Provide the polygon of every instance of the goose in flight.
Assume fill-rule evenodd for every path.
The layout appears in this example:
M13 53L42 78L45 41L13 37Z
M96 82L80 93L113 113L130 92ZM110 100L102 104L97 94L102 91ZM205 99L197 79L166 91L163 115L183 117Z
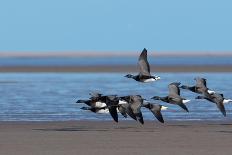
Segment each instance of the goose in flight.
M147 59L147 50L144 48L142 52L139 57L138 62L139 70L139 74L137 75L127 74L125 77L134 79L135 80L139 82L150 82L158 80L160 80L160 77L158 76L152 76L150 73L150 66Z
M100 94L90 94L91 96L92 97L88 100L79 100L75 103L84 103L90 107L82 107L81 109L85 110L89 110L96 113L110 113L115 122L118 122L118 116L117 111L118 103L119 101L117 96L115 95L103 96Z
M179 106L186 111L189 112L188 108L186 107L185 103L189 102L191 100L188 100L180 96L180 91L179 87L180 83L175 82L173 83L172 83L168 85L169 91L169 95L165 97L161 97L157 96L152 97L152 99L156 100L160 100L164 102L171 103L169 104L174 104Z
M165 110L168 108L166 107L161 105L149 103L150 102L144 102L144 99L139 95L135 95L120 97L118 97L115 95L104 96L99 94L90 94L91 96L89 100L78 100L77 103L84 103L89 106L87 107L83 107L80 109L91 111L95 113L110 113L114 121L118 122L118 114L116 113L120 112L126 119L127 115L128 115L132 118L137 121L137 120L142 124L144 124L143 116L141 110L142 106L150 110L157 119L162 123L164 123L163 117L161 111L161 110Z
M149 102L145 102L143 98L139 95L132 95L130 96L129 96L119 97L126 102L128 103L119 105L126 110L125 111L129 116L135 120L137 120L142 124L144 124L143 116L141 110L142 107L144 107L150 110L155 117L162 123L164 123L163 117L161 111L161 110L165 110L168 108L166 107L161 105L155 104L153 104Z
M195 93L202 94L211 94L215 93L215 91L209 90L207 87L206 79L204 78L202 78L198 77L193 79L196 81L196 85L192 86L190 86L182 85L180 88L189 90Z
M225 99L223 94L215 93L214 94L210 94L202 96L197 96L196 99L205 99L211 102L216 104L218 108L225 117L226 115L226 111L224 105L224 103L227 103L232 101L232 100L226 99Z

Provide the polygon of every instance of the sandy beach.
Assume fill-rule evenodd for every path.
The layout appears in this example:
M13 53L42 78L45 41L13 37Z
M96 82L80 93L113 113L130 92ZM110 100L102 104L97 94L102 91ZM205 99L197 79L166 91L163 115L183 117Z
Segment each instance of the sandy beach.
M134 66L128 66L130 65L125 66L121 65L109 66L101 65L98 65L94 66L41 66L0 66L0 72L4 73L5 72L138 72L138 69L136 65ZM151 66L151 71L154 72L232 72L232 66L228 65L225 66L221 65L206 65L190 66L192 65L186 66L182 65L176 66L170 66L166 65L168 66Z
M67 155L80 155L84 154L93 155L116 155L120 154L137 155L143 154L150 155L158 154L167 155L184 155L188 154L195 155L215 155L220 154L227 155L231 155L231 147L232 129L231 131L232 124L228 122L203 122L199 121L195 122L166 122L165 124L161 124L156 121L146 121L144 126L141 125L133 121L121 121L118 124L110 121L101 122L87 121L69 121L65 122L0 122L0 154L5 155Z

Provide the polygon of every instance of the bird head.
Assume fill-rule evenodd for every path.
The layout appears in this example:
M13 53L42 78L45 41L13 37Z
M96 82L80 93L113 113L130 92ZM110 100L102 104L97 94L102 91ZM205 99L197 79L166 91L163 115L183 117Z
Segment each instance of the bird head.
M156 100L159 100L161 98L159 96L155 96L150 99Z
M124 76L128 78L133 78L133 75L132 74L128 74Z

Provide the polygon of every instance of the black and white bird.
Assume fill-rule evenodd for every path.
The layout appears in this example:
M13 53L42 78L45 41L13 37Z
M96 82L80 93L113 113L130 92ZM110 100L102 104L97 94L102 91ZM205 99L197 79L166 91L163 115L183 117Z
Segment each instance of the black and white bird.
M147 59L147 50L144 48L142 52L139 57L138 62L139 70L139 74L137 75L128 74L124 77L135 79L134 80L141 82L151 82L155 81L160 80L160 77L158 76L152 76L150 73L150 66Z
M189 111L185 104L191 100L188 100L180 96L180 91L179 87L180 83L175 82L173 83L172 83L168 85L169 91L169 95L165 97L161 97L157 96L152 97L152 99L156 100L160 100L164 102L171 103L169 104L174 104L179 106L186 111L189 112Z
M197 96L196 99L205 99L211 102L216 104L218 108L225 117L226 115L226 111L224 105L225 103L232 102L232 100L228 99L225 99L223 94L215 93L211 94L210 94L202 96Z
M143 116L141 110L142 107L144 107L150 110L157 119L162 123L164 123L163 117L161 111L161 110L165 110L168 108L166 107L161 105L153 104L148 102L144 102L144 99L139 95L130 95L132 96L127 96L121 97L119 98L129 104L122 104L120 105L125 111L129 116L135 120L137 120L142 124L144 124Z
M91 96L90 99L86 100L79 100L75 103L84 103L90 107L97 108L99 109L97 110L101 110L101 109L103 110L98 112L100 113L104 113L104 107L106 107L106 105L105 100L106 96L102 96L101 94L94 94L90 93Z
M212 94L216 92L208 89L206 81L208 81L204 78L202 78L198 77L193 79L196 81L196 85L192 86L190 86L182 85L180 88L189 90L195 93L202 94L207 94L205 95L210 94Z
M81 109L85 110L89 110L96 113L110 113L115 122L118 122L118 118L117 109L119 100L117 96L116 95L102 96L101 94L95 95L97 94L90 94L91 96L92 97L88 100L79 100L75 103L84 103L90 107L82 107Z

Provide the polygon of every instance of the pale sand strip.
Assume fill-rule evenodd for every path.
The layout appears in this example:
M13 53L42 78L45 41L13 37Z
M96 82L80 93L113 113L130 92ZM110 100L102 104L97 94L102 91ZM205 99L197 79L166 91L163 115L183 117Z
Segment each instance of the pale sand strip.
M232 124L225 122L168 122L164 124L161 124L156 121L146 121L144 126L141 125L134 121L122 121L117 124L110 121L101 122L81 121L75 121L71 122L0 122L0 154L3 155L117 155L121 154L132 155L139 155L143 154L148 155L171 155L216 155L220 154L227 155L231 155L232 130Z
M0 67L0 72L129 72L138 72L138 68L135 66L123 66L117 65L115 66L41 66L43 67L37 66L18 66L4 67ZM181 65L183 66L151 66L151 71L154 72L232 72L232 66L216 66L212 65L204 66L187 66Z

